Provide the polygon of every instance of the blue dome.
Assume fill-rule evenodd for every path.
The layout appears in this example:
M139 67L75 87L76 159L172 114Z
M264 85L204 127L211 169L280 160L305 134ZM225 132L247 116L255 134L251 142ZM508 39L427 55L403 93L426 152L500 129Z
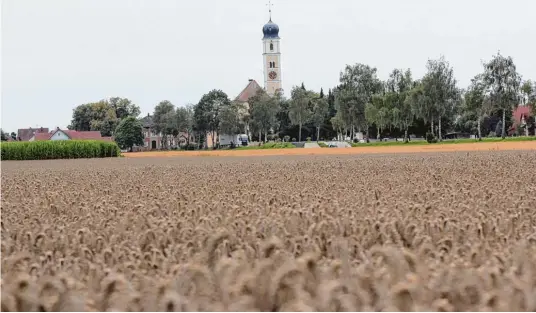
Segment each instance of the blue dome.
M271 19L270 19L268 23L266 23L263 27L263 32L264 36L263 39L278 39L280 38L279 35L278 37L279 29L278 25L272 22Z

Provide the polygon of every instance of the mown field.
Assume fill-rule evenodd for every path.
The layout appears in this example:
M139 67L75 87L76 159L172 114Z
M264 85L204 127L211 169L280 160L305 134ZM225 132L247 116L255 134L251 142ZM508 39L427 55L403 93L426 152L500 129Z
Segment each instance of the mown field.
M472 311L536 311L536 169L536 154L532 151L488 151L414 154L196 158L133 158L2 162L2 273L1 299L2 311L104 311L109 310L132 311L375 311L379 310Z

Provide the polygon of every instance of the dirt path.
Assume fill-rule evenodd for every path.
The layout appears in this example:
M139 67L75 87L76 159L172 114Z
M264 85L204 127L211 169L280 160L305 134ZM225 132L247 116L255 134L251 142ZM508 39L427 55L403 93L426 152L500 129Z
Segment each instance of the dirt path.
M523 142L495 142L473 143L447 144L418 145L380 146L370 146L351 148L315 148L305 149L301 148L289 149L269 149L247 150L224 150L202 151L157 151L130 153L124 153L124 157L163 157L186 156L252 156L275 155L317 155L340 154L364 154L387 153L407 153L430 152L474 151L513 150L535 150L536 154L536 141L525 141Z

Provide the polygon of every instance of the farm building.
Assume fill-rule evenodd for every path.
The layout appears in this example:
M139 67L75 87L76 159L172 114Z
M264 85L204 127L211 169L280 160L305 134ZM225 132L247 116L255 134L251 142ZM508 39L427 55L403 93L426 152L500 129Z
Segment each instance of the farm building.
M510 135L514 134L519 126L524 126L532 115L530 109L530 107L525 105L519 105L513 112L513 124L511 127L508 132ZM528 136L528 129L526 129L526 133Z
M92 140L113 141L112 137L102 137L100 131L85 131L63 130L58 128L51 132L46 133L40 132L35 133L29 140L30 141L56 140Z
M49 132L49 128L45 128L41 127L39 128L35 128L29 127L31 128L22 129L18 129L17 134L17 140L22 141L29 141L35 134L39 133L43 133L48 134Z

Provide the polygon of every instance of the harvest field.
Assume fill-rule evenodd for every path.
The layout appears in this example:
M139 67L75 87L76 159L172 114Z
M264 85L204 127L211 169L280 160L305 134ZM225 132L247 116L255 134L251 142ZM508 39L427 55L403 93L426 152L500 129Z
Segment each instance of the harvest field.
M305 149L301 148L287 149L257 149L235 150L175 151L155 151L128 153L122 154L126 157L162 157L185 156L257 156L280 155L320 155L363 154L392 153L444 152L461 151L492 151L515 150L536 150L536 141L505 141L503 142L476 142L472 143L440 144L411 145L371 146L365 145L361 147L347 148L313 148Z
M137 311L209 310L214 311L354 311L358 310L493 311L535 311L536 304L536 153L532 151L480 151L474 152L312 156L137 158L2 162L2 310Z

